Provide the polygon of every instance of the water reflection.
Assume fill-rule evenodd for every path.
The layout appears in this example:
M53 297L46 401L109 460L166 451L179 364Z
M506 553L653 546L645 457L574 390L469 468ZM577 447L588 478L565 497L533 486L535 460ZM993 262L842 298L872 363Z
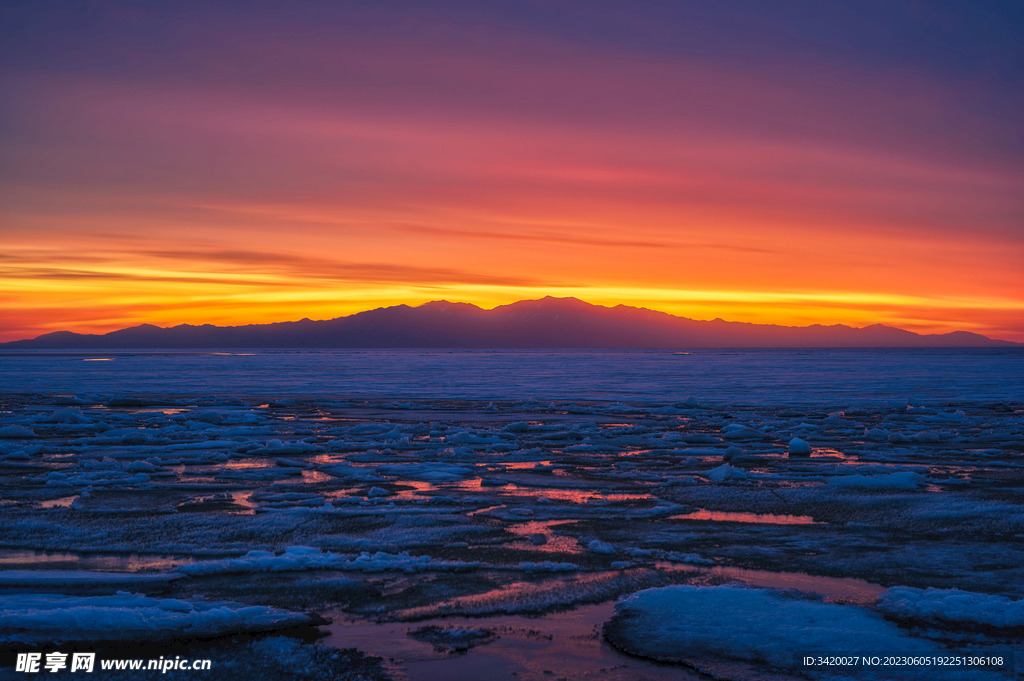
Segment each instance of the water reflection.
M405 480L397 484L392 490L392 494L387 498L393 500L417 500L423 497L428 497L439 490L433 483L419 481Z
M839 578L816 576L803 573L759 571L732 567L717 567L702 571L702 575L693 583L721 583L725 581L734 580L757 586L782 589L792 589L807 593L816 593L824 596L826 602L848 603L865 605L874 603L880 594L888 589L884 586L853 578Z
M60 569L62 565L79 570L115 571L124 572L157 571L169 570L180 564L193 562L194 558L170 555L124 554L98 554L10 549L0 549L0 564L6 569L14 569L18 566L29 568L37 568L43 566L47 569Z
M507 462L502 462L496 470L500 472L500 470L527 470L539 467L544 467L552 465L552 461L548 460L542 461Z
M477 618L455 617L425 620L412 625L401 623L376 624L347 621L342 613L333 613L336 622L329 627L329 634L323 641L325 645L341 649L355 647L369 654L392 659L400 666L399 675L411 681L466 681L479 679L512 678L528 680L598 678L608 681L682 681L708 678L680 665L663 664L628 656L612 648L601 636L601 626L614 614L614 602L582 606L567 612L550 613L541 618L507 615ZM437 652L430 644L408 637L409 631L431 626L492 630L498 636L492 642L472 648L464 654L454 655Z
M498 498L535 500L545 498L550 501L560 501L578 504L622 502L649 502L656 499L651 494L615 492L592 488L583 489L527 486L521 486L511 482L502 486L488 485L481 478L454 483L448 486L467 491L482 492Z
M552 520L548 521L537 521L506 526L505 529L528 540L528 544L521 548L542 552L579 554L583 553L583 549L576 538L557 535L550 529L557 526L579 522L575 520Z
M836 459L845 463L859 463L859 457L846 454L837 450L824 447L813 447L809 457L813 458Z
M801 525L824 524L813 520L812 516L802 516L748 513L740 512L727 512L711 511L704 509L698 509L697 511L683 515L670 516L669 520L704 520L724 522L754 523L784 525Z
M40 507L45 508L67 508L79 497L77 495L44 501L40 503Z

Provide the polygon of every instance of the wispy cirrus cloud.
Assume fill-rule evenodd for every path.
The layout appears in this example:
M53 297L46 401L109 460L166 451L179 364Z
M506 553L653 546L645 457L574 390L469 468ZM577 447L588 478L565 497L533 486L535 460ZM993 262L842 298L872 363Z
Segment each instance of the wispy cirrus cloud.
M257 286L308 287L314 282L348 282L413 283L423 285L452 285L465 284L519 287L538 287L559 284L535 278L496 276L470 271L387 263L360 263L298 255L238 250L198 250L171 250L127 251L115 258L84 258L97 263L92 269L82 267L82 258L71 256L65 266L43 265L26 258L8 257L6 264L0 264L0 277L13 280L109 279L115 281L171 282L241 286Z

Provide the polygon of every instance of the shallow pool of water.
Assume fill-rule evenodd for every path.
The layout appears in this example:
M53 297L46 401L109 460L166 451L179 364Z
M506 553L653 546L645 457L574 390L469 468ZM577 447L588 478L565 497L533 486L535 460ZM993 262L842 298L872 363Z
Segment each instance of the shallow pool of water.
M700 509L689 514L670 516L669 520L703 520L723 522L758 523L763 524L796 525L825 524L816 522L809 516L802 516L748 513L742 512L727 512L709 511L705 509Z
M811 575L803 573L751 570L733 567L715 567L703 571L702 581L715 581L734 580L761 587L796 590L808 593L816 593L824 596L824 601L858 604L873 604L881 593L888 587L853 578L837 578Z
M129 572L164 570L172 569L176 565L194 562L195 558L175 556L138 554L101 554L10 549L0 549L0 565L5 569L14 569L19 566L31 569L66 569Z
M340 648L356 647L367 653L392 659L398 672L411 681L466 681L484 679L522 679L530 681L597 678L612 681L673 681L708 678L680 665L661 664L626 655L611 647L603 638L600 627L614 614L614 602L608 602L535 618L510 615L476 618L453 617L412 623L376 624L346 621L343 614L335 613L336 619L324 644ZM408 637L407 632L429 625L493 630L498 636L494 641L472 648L464 653L440 653L431 645Z

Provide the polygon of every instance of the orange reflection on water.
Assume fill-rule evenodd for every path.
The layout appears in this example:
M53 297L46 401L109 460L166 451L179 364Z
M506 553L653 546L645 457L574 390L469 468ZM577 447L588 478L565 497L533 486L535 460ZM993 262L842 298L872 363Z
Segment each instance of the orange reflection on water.
M0 549L0 565L32 565L50 563L74 563L75 569L85 569L99 571L130 572L170 570L180 564L194 562L194 557L180 557L156 554L119 553L115 554L56 552L38 550Z
M255 509L257 505L250 500L252 492L248 490L243 490L239 491L232 491L228 492L233 504L241 506L247 509Z
M653 499L652 495L644 494L614 493L605 493L598 489L585 489L542 487L531 487L519 486L513 483L503 486L495 486L483 485L481 479L474 479L459 482L450 485L463 490L477 492L487 492L499 497L526 498L535 498L544 497L554 501L565 501L578 504L597 502L645 501Z
M437 486L432 483L428 482L408 480L402 480L399 484L404 487L410 487L411 489L392 490L392 495L387 498L389 499L408 500L421 499L426 496L431 492L437 491Z
M728 567L715 567L704 573L705 577L720 580L724 578L733 579L757 586L780 589L793 589L807 593L817 593L823 595L826 602L873 604L882 592L886 591L886 587L855 578L839 578L819 576L800 573L775 572Z
M165 415L170 415L182 413L189 413L193 410L189 408L140 407L120 410L131 415L163 413Z
M856 456L848 455L834 449L816 447L811 450L810 458L834 458L839 459L844 462L859 462L859 460Z
M72 496L55 499L44 501L40 503L40 508L66 508L70 507L74 500L79 497L76 495Z
M580 504L595 502L644 501L653 499L652 495L642 494L610 493L603 493L599 490L564 489L542 488L526 488L511 486L501 490L505 495L516 497L538 497L542 496L552 500L565 501Z
M485 489L488 490L505 489L482 485L482 480L478 478L475 479L463 480L446 484L445 487L461 489L461 490L468 491L479 492ZM401 480L401 484L411 484L412 481Z
M697 511L683 515L670 516L669 520L706 520L722 522L732 522L785 525L798 525L823 524L815 521L809 516L800 516L750 513L738 512L721 512L698 509Z
M332 476L318 471L306 470L302 470L301 474L302 482L312 484L323 483L336 479Z
M482 593L455 597L433 605L423 606L396 612L395 617L402 619L415 619L434 616L449 610L473 612L473 610L492 611L507 604L514 604L519 608L525 610L534 605L538 611L549 610L559 604L560 596L564 599L564 594L591 590L602 583L619 579L618 570L608 572L576 573L571 576L548 579L539 582L519 581Z
M505 529L527 539L534 535L543 535L547 541L542 544L535 544L531 542L525 546L518 546L515 548L523 548L536 551L556 553L568 553L577 554L582 553L583 549L575 538L557 535L552 532L551 527L578 522L577 520L551 520L549 521L537 521L507 526Z

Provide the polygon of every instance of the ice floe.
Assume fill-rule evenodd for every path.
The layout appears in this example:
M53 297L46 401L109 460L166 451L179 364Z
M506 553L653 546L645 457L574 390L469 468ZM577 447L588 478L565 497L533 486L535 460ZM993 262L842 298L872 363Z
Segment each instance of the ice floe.
M240 557L196 562L179 566L177 571L192 576L234 573L275 572L313 570L347 570L367 572L383 572L462 571L476 568L480 564L457 561L434 560L428 555L413 556L406 552L395 555L384 552L363 552L355 556L323 552L316 548L300 546L290 546L281 554L265 551L252 551Z
M320 617L264 606L249 606L233 603L150 598L137 594L120 592L112 596L72 596L52 594L26 594L0 595L0 640L7 644L34 644L82 640L87 641L120 640L153 640L180 637L210 637L230 634L266 632L292 627L323 623Z
M799 666L798 656L890 652L906 655L943 652L942 648L930 641L915 638L870 610L861 606L831 604L799 597L785 592L727 585L714 587L679 585L641 591L617 601L615 616L605 626L605 635L615 645L629 652L665 661L680 661L719 676L737 679L792 678L801 674L819 678L831 678L836 673L833 669L819 675ZM963 675L958 678L1002 678L997 674L979 672ZM879 678L903 678L898 670L887 669ZM921 675L920 670L908 672L913 676Z
M966 624L999 627L1024 627L1024 600L951 589L892 587L880 596L878 607L884 613L899 618L937 620L949 624Z

